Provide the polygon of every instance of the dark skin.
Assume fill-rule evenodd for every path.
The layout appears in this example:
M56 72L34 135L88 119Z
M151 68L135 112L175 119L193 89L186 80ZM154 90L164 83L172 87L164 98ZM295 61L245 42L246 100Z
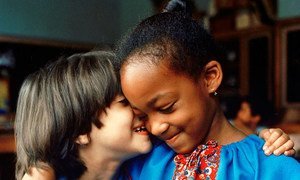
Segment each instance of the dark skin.
M191 152L200 144L212 139L217 140L219 144L224 145L239 141L245 138L246 135L229 124L224 115L218 103L217 99L213 95L220 85L223 76L220 64L216 61L211 61L206 64L196 81L191 78L187 75L182 73L175 73L169 66L167 58L162 60L160 64L150 64L147 60L148 56L131 55L121 69L121 81L122 89L124 94L131 104L136 115L146 122L147 129L153 134L163 140L178 153L187 153ZM272 136L267 132L272 142L276 142L271 148L277 149L280 145L284 144L284 147L280 149L282 153L292 147L294 147L284 143L290 142L289 138L285 141L280 137L283 133L276 133L277 136ZM289 150L286 154L294 154L293 150ZM134 60L139 58L139 62ZM280 138L280 142L275 141Z

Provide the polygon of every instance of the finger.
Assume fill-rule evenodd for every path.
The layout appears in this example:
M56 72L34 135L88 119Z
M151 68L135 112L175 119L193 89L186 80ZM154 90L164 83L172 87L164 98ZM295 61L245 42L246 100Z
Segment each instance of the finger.
M289 156L295 156L296 152L295 149L290 149L292 150L288 150L284 152L284 155Z
M268 139L271 135L270 131L268 130L270 129L264 129L260 131L259 136L265 140L266 141L263 147L263 150L266 150L271 144L267 141Z
M290 139L289 138L285 133L282 133L284 132L280 129L269 129L270 135L268 139L266 141L271 145L276 141L280 138L278 137L283 137L281 136L287 137L287 140L283 142L285 142Z
M284 153L286 151L292 150L294 146L294 142L292 140L288 140L288 141L274 150L274 154L276 155L280 155Z
M266 140L267 139L269 138L271 134L269 130L270 129L264 129L259 132L259 137L260 137Z
M265 149L264 151L266 155L270 155L271 154L276 150L282 146L284 146L286 142L292 143L291 142L293 141L290 141L288 136L286 134L282 134L278 139L277 137L277 141L275 138L275 141L270 145L266 148ZM281 152L282 151L278 151L278 153L280 152L281 155L285 150L289 150L287 149L285 149ZM271 135L270 139L272 137ZM289 148L290 149L293 147ZM287 145L289 145L288 143Z
M269 129L267 133L267 131L262 135L267 136L268 136L268 138L264 138L266 141L264 147L263 145L263 150L265 150L271 146L272 146L275 141L281 136L284 134L285 135L282 130L277 128L278 129ZM282 143L283 145L288 139L289 141L289 136L287 139L287 140L283 141ZM267 134L270 133L269 135Z

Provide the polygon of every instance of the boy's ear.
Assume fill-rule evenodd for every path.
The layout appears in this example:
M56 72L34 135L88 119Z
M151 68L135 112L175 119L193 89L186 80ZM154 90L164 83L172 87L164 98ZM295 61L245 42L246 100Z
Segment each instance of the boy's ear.
M216 92L220 85L222 81L223 75L222 69L220 63L214 60L212 60L205 65L204 70L204 76L207 88L209 93L213 93Z
M84 135L80 135L76 138L75 142L80 145L86 145L90 142L90 138L89 138L88 134L82 134Z

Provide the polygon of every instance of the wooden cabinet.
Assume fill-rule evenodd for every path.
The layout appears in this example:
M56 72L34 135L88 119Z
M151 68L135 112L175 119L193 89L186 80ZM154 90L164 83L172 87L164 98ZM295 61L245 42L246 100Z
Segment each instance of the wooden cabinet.
M4 134L0 135L0 153L14 153L16 148L15 145L15 140L13 134Z
M224 77L220 95L224 97L230 97L238 95L251 95L266 98L274 104L277 110L293 108L300 109L300 50L300 18L277 21L273 26L259 26L245 30L226 32L213 33L214 37L224 50L221 60L223 64Z
M46 40L30 39L10 37L4 36L0 36L0 56L9 53L12 58L14 62L10 68L9 83L9 94L10 100L9 99L10 112L14 113L19 89L24 79L31 73L37 70L42 66L48 63L57 59L61 56L67 56L74 53L81 52L89 51L90 49L94 48L94 44L75 43L67 42L63 42Z
M276 104L278 107L291 108L295 108L300 109L300 47L300 18L295 19L291 19L278 22L275 28L275 75L275 82Z
M224 76L222 88L222 92L224 96L244 95L250 95L263 96L269 99L273 99L274 96L272 91L273 83L273 53L273 29L268 26L261 26L255 28L227 33L215 33L214 35L224 53L222 53L221 60L224 73Z

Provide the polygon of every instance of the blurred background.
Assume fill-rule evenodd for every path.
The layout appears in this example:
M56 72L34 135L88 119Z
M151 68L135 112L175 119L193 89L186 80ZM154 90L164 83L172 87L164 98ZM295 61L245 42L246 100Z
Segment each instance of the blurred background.
M259 122L258 126L279 127L289 134L296 143L295 147L298 151L297 157L299 157L300 147L300 15L300 0L191 0L193 12L193 17L203 23L208 30L213 34L221 49L220 61L223 65L224 77L223 83L218 93L226 116L231 120L235 119L239 111L242 97L246 96L261 100L269 103L262 109L270 115ZM67 55L77 52L83 52L95 49L112 49L123 35L142 19L161 11L164 6L168 1L164 0L50 0L0 0L0 179L14 179L14 173L15 149L13 131L13 120L19 89L25 77L48 62L55 60L62 55Z

